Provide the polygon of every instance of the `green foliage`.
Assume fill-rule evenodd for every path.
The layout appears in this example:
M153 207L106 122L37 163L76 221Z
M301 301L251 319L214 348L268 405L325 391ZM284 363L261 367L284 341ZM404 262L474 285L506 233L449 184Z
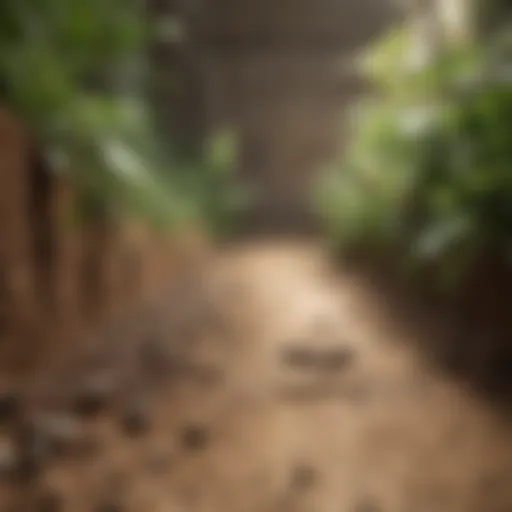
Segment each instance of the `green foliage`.
M221 132L208 139L201 158L186 156L178 152L172 157L173 167L177 172L172 175L173 188L185 202L185 210L190 218L198 220L218 234L223 235L229 234L236 229L236 223L240 213L250 205L251 197L247 189L235 183L232 173L237 156L238 143L235 134L228 132Z
M85 196L83 204L101 204L100 210L124 214L141 214L162 226L197 217L214 224L220 216L224 223L226 215L225 195L231 191L226 172L232 165L232 155L225 151L184 163L159 147L147 106L131 76L127 76L126 69L140 69L148 31L139 0L3 0L0 9L0 86L5 101L25 118L55 170L74 173Z
M76 97L84 93L87 85L103 86L99 92L105 93L105 86L115 79L122 61L140 48L144 38L144 27L134 1L115 1L86 0L79 2L70 2L66 0L30 0L23 2L4 0L0 9L0 79L10 102L34 123L52 123L62 116L66 116Z
M510 81L511 46L509 37L497 38L484 47L445 47L436 55L414 60L413 32L405 30L391 33L384 41L379 42L364 63L363 69L376 88L377 96L358 105L353 122L353 138L344 159L329 172L317 195L319 209L333 238L343 247L365 246L400 249L414 267L433 266L439 269L439 277L454 279L462 276L472 262L491 246L505 255L512 249L512 85Z

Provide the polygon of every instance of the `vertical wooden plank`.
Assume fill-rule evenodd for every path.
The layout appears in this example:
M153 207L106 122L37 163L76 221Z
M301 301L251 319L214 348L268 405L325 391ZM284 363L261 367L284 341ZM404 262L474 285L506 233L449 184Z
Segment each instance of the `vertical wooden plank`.
M34 313L34 285L31 255L31 228L29 216L29 191L30 177L28 143L24 132L18 120L5 108L0 108L0 267L2 282L3 304L8 304L9 311L3 313L9 315L11 320L28 321Z
M57 313L57 321L69 330L76 329L80 322L81 290L79 277L80 273L81 237L76 211L76 196L72 180L69 176L59 175L54 178L53 185L54 198L52 215L55 228L55 265L56 269L55 298Z

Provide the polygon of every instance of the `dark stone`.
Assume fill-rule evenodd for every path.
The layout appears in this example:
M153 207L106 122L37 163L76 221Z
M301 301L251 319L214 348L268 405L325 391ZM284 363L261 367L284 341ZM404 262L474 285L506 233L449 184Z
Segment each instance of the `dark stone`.
M199 424L190 424L185 426L182 432L182 443L186 448L194 450L200 450L205 448L208 444L210 440L209 430L205 425Z
M53 446L44 432L39 429L37 424L34 420L30 420L20 426L18 434L18 453L17 476L22 482L27 483L37 478L43 470L47 463L52 459L53 453Z
M368 498L363 499L360 503L358 503L355 509L355 512L379 512L383 509L381 507L375 499L366 497Z
M21 482L26 484L32 482L38 478L42 472L47 461L46 457L42 453L27 449L23 449L19 456L16 469L16 476Z
M38 417L27 420L18 430L18 461L17 474L21 480L28 481L38 477L46 465L57 457L73 455L77 445L86 438L80 424L66 415L55 414Z
M2 390L0 393L0 424L5 423L12 420L16 418L21 408L21 400L19 395L16 391L10 390Z
M122 413L120 421L123 432L130 437L139 437L145 434L149 431L151 422L150 419L150 413L145 405L135 404L128 408Z
M348 346L344 346L324 349L311 346L306 346L293 346L286 349L283 354L283 362L288 365L300 369L309 370L330 371L328 372L341 371L351 364L354 358L354 353L352 348Z
M482 358L477 364L482 366L480 373L481 386L491 397L501 399L505 398L510 395L512 388L512 355L509 351L497 350L489 354L486 358Z
M36 508L37 512L60 512L64 510L64 505L62 496L56 491L47 490L40 495L37 501Z
M342 346L328 351L324 354L323 363L323 368L328 371L340 371L351 365L354 359L354 352L352 348L348 346Z
M84 417L90 417L99 415L108 408L115 390L114 380L111 378L100 378L98 377L90 380L85 384L75 398L74 408L77 413Z
M312 348L301 346L293 346L285 349L282 356L283 362L288 365L294 367L310 367L314 365L316 360L316 354Z
M35 428L38 429L38 435L41 441L46 443L51 454L57 456L62 456L71 455L79 444L87 439L81 424L68 415L62 414L54 414L52 415L42 416L36 423Z
M173 372L173 363L168 346L159 339L149 339L142 343L139 349L139 355L143 368L154 377L163 377Z
M311 488L315 485L318 480L319 475L317 469L310 465L306 464L302 464L297 466L293 469L291 482L294 489L299 490L306 490Z
M113 499L111 500L107 500L99 504L95 507L94 512L124 512L125 508L121 503Z

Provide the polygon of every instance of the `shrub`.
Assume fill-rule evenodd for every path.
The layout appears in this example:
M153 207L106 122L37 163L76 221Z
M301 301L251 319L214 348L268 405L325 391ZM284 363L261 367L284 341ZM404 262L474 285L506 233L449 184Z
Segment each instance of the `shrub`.
M391 33L374 47L364 61L364 72L374 86L376 95L358 104L352 119L353 137L341 164L334 165L320 186L317 197L317 204L331 237L341 248L360 247L397 250L405 256L403 262L417 269L436 266L439 277L460 278L488 251L496 251L509 259L512 248L512 88L510 71L512 46L510 36L497 37L485 45L446 46L433 56L423 59L417 53L412 29L402 29Z
M73 172L88 203L92 201L103 205L102 209L129 214L141 214L160 225L198 218L216 226L225 224L229 204L225 196L232 193L227 173L232 165L233 153L225 152L220 156L207 151L204 158L198 157L192 162L183 162L165 148L159 146L143 92L144 50L150 28L146 22L138 0L82 0L78 1L60 0L3 0L0 9L0 83L3 100L25 118L53 171Z

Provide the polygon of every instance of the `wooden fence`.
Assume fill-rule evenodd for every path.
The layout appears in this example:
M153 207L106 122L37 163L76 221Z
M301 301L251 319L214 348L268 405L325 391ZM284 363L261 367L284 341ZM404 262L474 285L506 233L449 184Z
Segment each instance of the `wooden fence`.
M198 253L197 247L184 238L172 243L147 227L134 222L115 222L111 219L85 224L75 223L76 190L69 176L57 175L44 167L19 119L3 107L0 114L0 370L17 372L40 360L50 346L71 342L81 330L93 327L117 312L148 299L157 293L166 282L192 265L191 251Z

